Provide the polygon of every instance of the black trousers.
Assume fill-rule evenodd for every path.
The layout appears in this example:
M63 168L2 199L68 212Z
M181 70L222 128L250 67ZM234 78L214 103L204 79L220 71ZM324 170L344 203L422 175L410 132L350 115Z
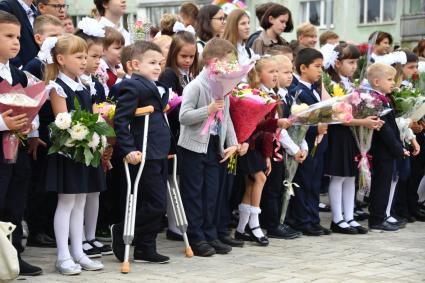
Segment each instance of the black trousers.
M217 239L217 228L214 220L216 211L220 185L219 178L220 164L219 166L220 156L217 154L218 150L218 137L211 136L206 154L198 153L180 147L178 148L181 164L180 186L182 199L186 212L188 223L188 227L187 232L190 242L197 243L204 240L209 241Z
M236 176L228 173L228 161L220 165L220 189L217 204L215 220L217 228L217 232L219 237L229 236L229 231L228 227L229 227L231 211L230 210L230 200L233 190L234 181Z
M167 159L161 160L146 160L139 184L138 199L135 226L135 248L147 253L151 253L156 251L156 236L161 231L163 218L166 213L167 199L167 175L168 171L167 166ZM130 165L130 172L133 182L135 180L139 166ZM124 221L119 226L124 227Z
M31 170L29 156L26 151L27 150L20 145L16 164L7 164L3 163L3 150L0 154L0 221L6 222L10 222L17 226L12 236L14 246L19 253L23 252L23 248L21 243L22 237L22 227L21 222L23 218L26 206L26 203L30 180Z

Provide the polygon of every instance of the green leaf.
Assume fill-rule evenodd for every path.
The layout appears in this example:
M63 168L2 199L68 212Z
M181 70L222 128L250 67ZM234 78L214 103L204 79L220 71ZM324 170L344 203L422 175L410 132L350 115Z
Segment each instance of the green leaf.
M86 166L90 166L91 160L93 159L93 155L91 151L88 147L85 147L84 150L84 157Z
M91 162L91 166L96 167L98 167L100 163L101 155L99 151L95 151L93 155L93 158Z
M99 122L94 125L94 130L100 135L104 135L108 137L114 137L115 135L115 133L112 127L106 123L104 122Z
M75 110L81 110L81 107L79 102L76 96L74 99L74 106Z
M60 146L58 145L52 145L49 149L48 151L48 155L56 153L60 151Z

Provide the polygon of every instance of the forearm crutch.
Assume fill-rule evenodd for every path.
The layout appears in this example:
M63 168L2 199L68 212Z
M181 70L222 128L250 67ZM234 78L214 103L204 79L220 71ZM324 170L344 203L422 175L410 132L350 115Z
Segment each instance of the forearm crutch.
M149 124L149 116L155 109L151 106L141 108L137 108L134 116L137 117L145 116L143 139L142 151L142 155L141 160L134 184L134 186L132 186L131 178L128 163L124 160L125 171L126 175L127 183L127 191L126 202L125 219L124 226L123 239L125 246L124 260L122 264L121 271L123 273L127 273L130 271L129 256L130 246L134 238L135 222L137 206L137 201L138 189L139 183L146 159L146 153L147 139Z
M176 222L176 226L182 234L184 242L185 248L185 253L186 257L193 257L193 252L190 246L187 235L187 230L188 224L186 216L181 198L179 189L177 181L177 157L174 153L174 155L169 155L168 159L173 159L173 169L171 181L167 181L168 192L171 203L173 214L173 216L169 215L167 217L175 217Z

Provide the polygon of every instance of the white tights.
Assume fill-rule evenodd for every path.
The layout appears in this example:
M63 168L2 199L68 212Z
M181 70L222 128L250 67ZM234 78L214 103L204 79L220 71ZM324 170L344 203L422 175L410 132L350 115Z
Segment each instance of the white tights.
M329 187L329 195L330 203L332 211L333 222L336 224L342 220L348 221L353 220L355 197L355 177L347 177L331 176ZM343 228L345 228L349 226L344 224L339 225ZM357 224L355 221L353 221L353 224Z
M84 213L84 230L85 234L83 236L85 235L84 240L86 240L90 241L94 239L95 239L95 235L97 223L99 208L99 198L100 194L101 193L97 192L95 193L91 193L87 194L87 198Z

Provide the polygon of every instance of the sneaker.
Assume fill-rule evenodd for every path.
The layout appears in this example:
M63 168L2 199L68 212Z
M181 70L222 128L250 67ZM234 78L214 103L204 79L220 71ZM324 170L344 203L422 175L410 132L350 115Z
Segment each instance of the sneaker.
M110 229L104 228L98 228L96 231L96 236L95 234L96 239L97 239L104 242L110 242L112 241Z
M95 246L90 243L90 241L84 241L83 244L83 252L90 258L98 258L102 256L102 254L100 250ZM84 248L84 244L88 244L89 248Z
M293 239L297 238L302 235L302 233L293 229L288 225L284 224L280 224L277 228L267 230L267 236L271 238L286 239Z
M372 232L376 232L380 233L384 231L393 232L397 231L400 229L397 226L390 223L386 221L384 221L380 224L369 224L369 230Z
M135 262L152 263L156 263L161 264L168 263L170 260L171 259L167 256L162 255L156 252L150 253L145 253L142 251L135 249L134 252L134 260Z
M121 262L125 261L124 260L125 245L123 239L123 229L121 224L116 224L111 226L111 231L112 249L113 253L117 259Z
M229 253L232 249L233 248L229 245L223 243L218 239L216 239L207 243L214 248L217 254L225 254Z
M208 257L213 255L216 254L216 250L209 244L205 241L201 241L191 246L194 254L196 256L204 257Z

